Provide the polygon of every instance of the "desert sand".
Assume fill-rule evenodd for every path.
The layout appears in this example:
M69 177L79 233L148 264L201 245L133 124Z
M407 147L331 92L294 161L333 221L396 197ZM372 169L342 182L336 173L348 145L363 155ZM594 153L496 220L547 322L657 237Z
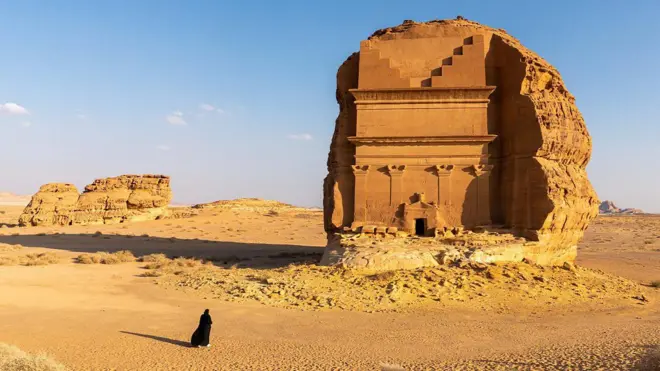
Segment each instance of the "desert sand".
M407 370L436 369L550 369L629 369L648 351L660 343L660 291L649 287L651 281L660 279L660 216L599 217L588 230L578 252L576 283L589 275L600 275L611 290L561 291L566 270L542 269L548 282L532 283L526 295L500 288L483 297L466 288L416 306L400 305L395 301L371 308L358 297L346 301L347 309L329 305L289 305L276 297L272 300L212 290L224 279L282 279L288 275L324 282L312 262L320 257L326 241L321 211L285 208L270 212L267 208L206 208L194 217L113 225L36 228L0 227L1 256L7 257L50 252L60 259L54 264L32 266L14 265L0 266L0 341L34 353L44 352L73 370L282 370L377 369L387 364L400 366ZM147 275L142 261L119 264L76 264L78 254L130 250L136 257L155 253L211 259L215 265ZM204 350L186 347L203 309L209 308L213 317L212 347ZM13 227L22 208L6 206L0 212L1 224ZM189 280L198 273L213 283L204 285ZM486 286L499 287L486 278L475 277Z

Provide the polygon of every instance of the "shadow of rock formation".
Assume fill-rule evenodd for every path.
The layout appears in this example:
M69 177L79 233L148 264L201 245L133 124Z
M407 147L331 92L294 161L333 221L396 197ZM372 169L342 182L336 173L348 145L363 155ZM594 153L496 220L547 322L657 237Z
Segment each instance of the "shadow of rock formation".
M187 239L122 235L71 234L40 234L36 235L0 235L0 243L19 244L28 247L39 247L78 253L114 252L124 250L129 250L137 257L150 254L162 253L171 258L180 257L191 257L210 261L219 266L235 266L241 268L268 269L283 267L293 263L319 262L323 252L324 247L276 244L250 243L193 239Z

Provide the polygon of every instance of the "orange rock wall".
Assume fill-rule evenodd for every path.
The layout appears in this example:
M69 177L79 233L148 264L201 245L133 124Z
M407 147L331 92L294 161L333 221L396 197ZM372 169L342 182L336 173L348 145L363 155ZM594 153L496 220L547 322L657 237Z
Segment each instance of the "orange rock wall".
M574 248L590 221L597 215L598 199L587 177L585 169L591 154L591 139L573 97L567 90L559 74L551 65L504 32L464 20L452 20L421 23L407 22L399 26L378 31L361 44L360 53L353 54L340 68L337 75L337 100L340 107L328 159L328 175L324 182L325 227L329 232L350 226L355 218L355 177L350 169L355 163L356 148L347 138L356 135L357 116L354 98L348 90L378 85L383 81L395 88L443 86L442 78L450 75L466 84L482 79L468 80L475 72L470 65L455 72L443 66L443 59L461 45L466 48L456 58L461 58L470 53L483 53L485 85L497 87L490 97L487 112L487 132L498 137L489 145L490 163L494 166L490 182L490 218L494 224L502 224L530 240L538 240L545 248L541 263L550 263L573 259ZM470 46L463 45L471 36L475 40ZM427 196L431 202L434 196L431 191ZM361 58L368 58L368 63L360 63ZM391 72L393 68L398 72L394 76ZM379 74L384 76L379 84Z

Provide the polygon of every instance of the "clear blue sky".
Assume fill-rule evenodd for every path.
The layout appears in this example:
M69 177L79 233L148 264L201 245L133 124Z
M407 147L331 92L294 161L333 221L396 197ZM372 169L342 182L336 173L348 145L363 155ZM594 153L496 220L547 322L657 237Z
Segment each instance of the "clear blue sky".
M660 212L660 70L660 1L436 1L254 1L96 0L60 1L4 0L0 2L0 98L1 156L0 190L31 195L43 182L71 182L81 187L96 178L129 173L164 173L172 176L175 201L188 203L227 198L257 196L305 205L320 205L327 153L338 109L335 100L335 76L337 67L376 29L396 25L408 18L419 21L460 16L506 30L558 68L584 116L594 140L594 152L588 173L600 197L625 206Z

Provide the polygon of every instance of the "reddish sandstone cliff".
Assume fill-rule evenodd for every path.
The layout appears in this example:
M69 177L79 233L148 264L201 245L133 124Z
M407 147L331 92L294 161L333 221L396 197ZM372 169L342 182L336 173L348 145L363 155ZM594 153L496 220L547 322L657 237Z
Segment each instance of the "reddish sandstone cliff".
M498 136L489 150L494 168L493 200L491 210L493 223L504 225L520 235L539 242L549 252L541 263L574 259L576 245L588 224L598 214L598 199L587 177L585 169L591 155L591 139L581 114L575 105L575 98L568 92L558 71L547 62L502 30L460 19L418 23L407 21L402 25L377 31L369 39L371 43L388 42L400 39L423 39L430 40L451 36L483 35L486 42L486 77L488 85L497 86L489 105L489 132ZM328 157L328 175L324 182L325 229L330 232L350 225L353 217L353 177L350 166L354 163L355 148L348 142L347 137L354 135L356 130L355 104L348 90L358 87L359 53L355 53L342 64L337 75L337 99L340 109ZM420 75L421 63L404 61L398 63L401 75L411 76Z

